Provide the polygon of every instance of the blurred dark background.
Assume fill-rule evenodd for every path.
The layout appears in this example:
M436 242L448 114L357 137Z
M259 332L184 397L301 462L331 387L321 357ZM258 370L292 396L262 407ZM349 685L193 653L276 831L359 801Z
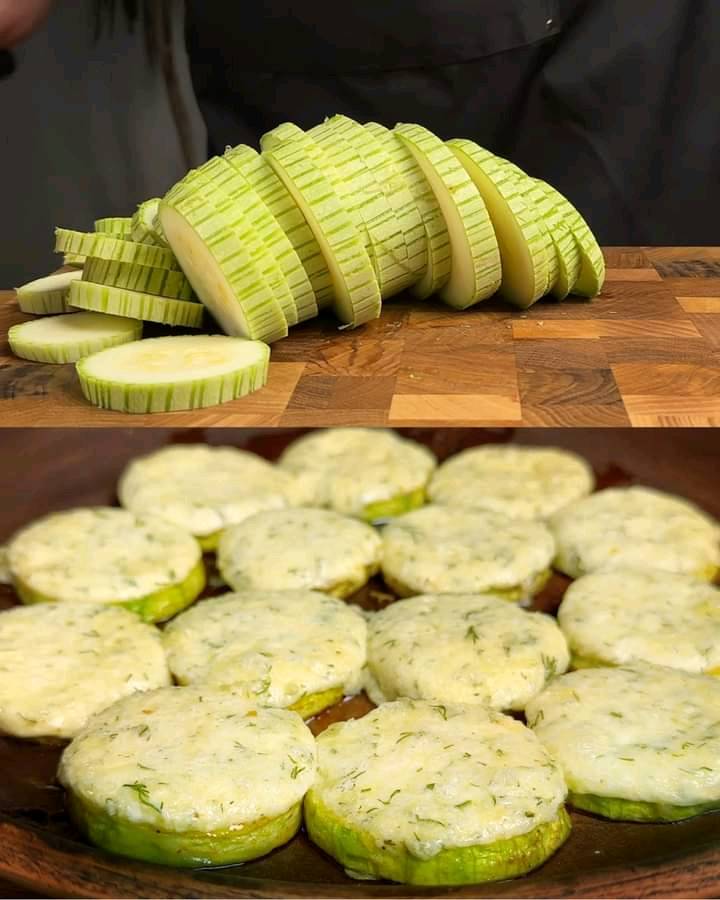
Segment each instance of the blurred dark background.
M56 0L48 20L14 49L15 73L0 80L0 107L6 126L0 141L3 212L0 284L10 286L51 269L52 225L89 229L95 217L128 214L138 201L164 192L186 169L231 143L256 143L263 132L287 118L306 128L339 111L364 121L419 121L444 138L469 137L553 183L572 198L604 244L718 244L717 210L720 203L720 8L719 0L367 0L346 5L333 0L264 0L249 4L216 0L180 0ZM3 5L22 0L0 0L0 38ZM98 10L105 24L96 38Z

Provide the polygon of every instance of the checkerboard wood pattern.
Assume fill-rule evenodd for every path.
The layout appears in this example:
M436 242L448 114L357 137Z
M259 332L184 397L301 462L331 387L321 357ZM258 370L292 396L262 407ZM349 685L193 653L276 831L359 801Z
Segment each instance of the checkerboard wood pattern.
M0 337L0 426L319 426L323 425L466 426L720 426L720 248L687 247L683 248L607 248L608 277L602 296L594 300L543 301L524 313L493 299L465 312L455 312L438 303L395 299L385 305L381 318L355 331L339 331L329 316L293 329L289 337L273 346L269 386L245 399L196 412L131 416L94 409L83 400L72 366L49 366L18 360L10 354L5 337ZM22 318L10 292L0 295L0 336Z

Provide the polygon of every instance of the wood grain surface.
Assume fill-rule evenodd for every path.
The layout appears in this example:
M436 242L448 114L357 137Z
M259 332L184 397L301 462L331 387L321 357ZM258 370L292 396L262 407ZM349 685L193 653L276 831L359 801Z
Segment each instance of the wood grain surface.
M50 366L19 360L11 355L4 336L10 325L23 320L11 292L0 293L0 426L309 426L346 424L412 426L459 425L502 426L716 426L720 420L720 248L607 248L608 277L602 295L594 300L543 301L524 313L492 300L460 314L434 301L421 303L400 298L387 303L380 319L354 331L340 332L330 316L293 328L289 337L273 346L269 385L247 398L197 412L129 416L95 409L84 401L72 366Z
M720 812L679 823L661 825L612 822L573 811L574 834L555 856L530 876L490 885L428 889L349 880L331 859L314 849L302 833L280 850L244 866L202 871L184 871L125 860L88 847L69 825L53 775L56 755L47 747L0 738L0 873L13 881L0 882L0 896L139 897L255 898L482 897L717 897L720 874ZM0 433L0 544L34 516L72 505L113 502L116 480L129 458L171 442L207 440L213 443L233 443L274 459L298 432L279 429L236 431L209 428L206 432L138 428L134 429L16 429ZM428 444L441 459L468 446L489 441L563 446L583 454L592 464L600 487L638 482L676 492L694 500L715 516L720 516L720 429L509 429L412 429L407 434ZM560 595L553 590L536 602L549 611ZM8 587L0 602L16 602Z

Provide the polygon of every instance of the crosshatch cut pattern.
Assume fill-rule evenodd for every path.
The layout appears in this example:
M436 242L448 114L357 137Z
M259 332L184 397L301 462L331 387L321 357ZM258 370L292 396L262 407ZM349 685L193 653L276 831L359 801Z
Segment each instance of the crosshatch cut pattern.
M216 407L190 412L133 416L94 409L83 400L72 366L39 365L14 358L4 338L10 325L27 319L18 310L11 292L0 293L0 423L4 426L289 426L324 425L463 426L720 426L720 248L606 248L608 275L602 295L595 300L542 301L524 313L492 300L465 312L456 312L435 301L390 300L379 319L352 332L341 332L329 316L293 329L289 337L273 345L269 384L254 395Z

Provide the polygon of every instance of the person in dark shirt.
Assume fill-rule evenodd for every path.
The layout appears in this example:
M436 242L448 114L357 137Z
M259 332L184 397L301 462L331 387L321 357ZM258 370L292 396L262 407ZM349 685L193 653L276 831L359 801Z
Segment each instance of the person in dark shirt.
M557 186L586 214L602 244L717 244L716 210L720 205L720 97L715 87L720 78L720 3L716 0L369 0L345 5L333 0L269 0L257 3L231 3L226 0L187 0L187 42L194 88L208 128L210 154L241 142L257 145L260 135L285 120L308 128L336 112L390 126L399 121L420 122L443 138L468 137ZM167 0L116 0L131 18L161 8ZM0 0L0 40L4 33L2 11L17 0ZM113 0L97 0L101 11L112 8ZM50 0L26 0L40 8Z
M237 142L256 143L261 133L288 119L306 128L337 112L391 126L398 121L422 123L443 138L468 137L554 184L585 212L602 244L717 244L720 236L715 213L720 204L720 81L720 3L716 0L367 0L350 4L329 0L291 0L232 5L216 0L187 0L188 43L195 90L208 127L212 153Z

